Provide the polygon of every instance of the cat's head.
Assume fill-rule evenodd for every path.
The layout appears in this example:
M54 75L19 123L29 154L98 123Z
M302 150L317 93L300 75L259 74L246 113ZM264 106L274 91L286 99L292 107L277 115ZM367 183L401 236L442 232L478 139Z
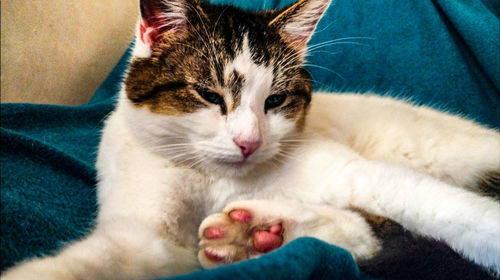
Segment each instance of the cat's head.
M248 12L229 6L216 6L196 0L141 0L141 13L132 62L125 81L125 95L132 109L129 117L136 134L157 152L177 162L228 176L244 175L257 164L271 160L279 156L303 127L311 96L312 87L309 75L303 66L306 44L312 35L319 20L329 5L330 0L302 0L292 5L276 11L258 12Z

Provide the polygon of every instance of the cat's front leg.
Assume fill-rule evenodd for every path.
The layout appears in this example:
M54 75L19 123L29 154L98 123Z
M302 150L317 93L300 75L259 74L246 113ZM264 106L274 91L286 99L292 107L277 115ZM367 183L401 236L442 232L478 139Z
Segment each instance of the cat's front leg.
M198 257L203 267L209 268L257 257L278 248L287 243L299 237L314 237L349 250L356 260L366 259L375 255L380 248L379 242L373 235L369 225L357 212L325 206L318 206L289 201L253 200L231 202L222 212L207 217L202 223L199 229L200 243Z
M135 220L123 220L118 220L97 227L91 234L83 239L70 244L53 256L47 256L28 260L2 273L2 280L13 280L48 279L55 280L84 279L152 279L156 277L171 275L188 272L199 267L193 248L187 248L152 231L147 225Z
M168 276L191 271L200 267L196 257L196 229L203 215L197 212L198 207L195 201L196 190L202 189L202 182L196 172L186 169L169 166L167 161L148 150L131 136L119 113L114 113L108 120L103 133L97 164L99 175L98 195L99 211L96 221L96 227L91 234L81 240L73 242L54 255L28 260L2 274L2 279L149 279Z

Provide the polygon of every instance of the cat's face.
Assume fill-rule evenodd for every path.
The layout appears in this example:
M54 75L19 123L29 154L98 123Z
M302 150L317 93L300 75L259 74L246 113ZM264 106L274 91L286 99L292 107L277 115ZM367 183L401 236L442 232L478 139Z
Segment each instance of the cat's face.
M142 18L139 23L133 60L125 82L125 91L134 109L130 121L139 137L153 147L155 151L177 162L228 176L240 176L245 174L257 164L274 159L282 153L292 137L302 129L311 97L311 83L308 73L302 66L306 44L321 16L328 6L328 0L315 0L303 1L279 11L253 13L226 6L215 6L194 0L142 0L141 5Z

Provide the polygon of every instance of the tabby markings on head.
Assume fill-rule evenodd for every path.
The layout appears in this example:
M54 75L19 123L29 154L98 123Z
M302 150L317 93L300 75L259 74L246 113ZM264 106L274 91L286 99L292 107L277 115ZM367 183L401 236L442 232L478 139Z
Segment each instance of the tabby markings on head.
M286 118L297 121L304 118L307 107L310 101L311 87L308 74L302 66L305 43L311 35L320 16L310 19L305 16L312 8L322 13L316 4L308 7L303 2L281 10L260 13L248 12L232 7L215 6L197 1L182 0L166 1L141 1L141 10L143 18L139 24L137 45L134 51L134 58L126 82L126 91L130 100L137 106L147 106L152 112L169 115L180 115L194 112L212 106L221 106L221 114L231 113L242 104L248 105L252 104L253 110L267 113L265 106L266 97L275 94L284 94L286 101L270 111L282 113ZM305 21L310 28L301 30L296 27Z

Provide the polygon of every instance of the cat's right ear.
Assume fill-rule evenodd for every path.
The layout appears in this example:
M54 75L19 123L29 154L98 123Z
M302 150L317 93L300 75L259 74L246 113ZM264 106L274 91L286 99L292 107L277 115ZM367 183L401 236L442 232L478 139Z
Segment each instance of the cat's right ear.
M136 32L136 41L134 51L134 56L147 57L151 56L152 50L155 44L166 38L174 39L182 35L186 30L188 21L187 18L187 10L192 0L140 0L140 11L141 15Z
M278 28L282 38L294 48L301 50L305 48L307 43L313 34L318 23L329 6L332 0L300 0L294 4L277 11L277 13L269 23L269 25Z

